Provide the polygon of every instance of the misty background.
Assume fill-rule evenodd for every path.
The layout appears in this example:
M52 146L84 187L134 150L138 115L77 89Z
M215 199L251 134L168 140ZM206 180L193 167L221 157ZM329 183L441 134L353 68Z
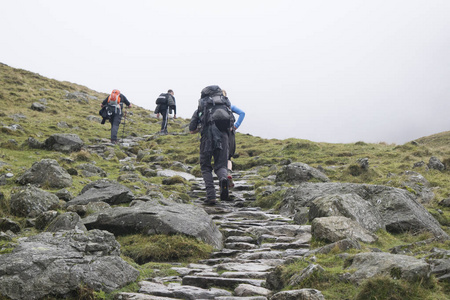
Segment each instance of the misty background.
M77 83L107 94L113 89L119 89L134 104L153 111L157 95L173 88L177 102L177 117L190 118L197 105L201 89L208 85L217 84L226 90L231 102L246 112L246 118L238 131L262 137L282 139L293 137L319 142L346 143L359 141L396 143L400 144L449 129L450 59L450 0L353 0L291 1L239 0L217 1L182 0L148 1L141 0L119 1L91 0L13 0L0 2L1 15L0 22L0 62L59 80Z

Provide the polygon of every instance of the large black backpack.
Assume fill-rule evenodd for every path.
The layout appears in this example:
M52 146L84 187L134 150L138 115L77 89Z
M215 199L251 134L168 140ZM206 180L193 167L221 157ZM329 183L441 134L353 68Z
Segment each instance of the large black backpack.
M214 125L221 131L228 132L234 123L234 117L231 110L231 104L228 98L223 96L222 90L217 86L208 86L202 90L201 97L202 97L199 101L199 106L198 110L201 121L204 127Z
M167 93L161 93L156 100L156 104L159 105L168 105L169 94Z

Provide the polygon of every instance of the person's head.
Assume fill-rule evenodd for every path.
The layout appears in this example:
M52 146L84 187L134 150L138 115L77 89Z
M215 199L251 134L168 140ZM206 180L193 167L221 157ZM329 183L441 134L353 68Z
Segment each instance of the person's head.
M222 89L223 96L227 97L227 95L226 91Z
M169 89L168 92L169 94L174 95L174 94L173 90Z

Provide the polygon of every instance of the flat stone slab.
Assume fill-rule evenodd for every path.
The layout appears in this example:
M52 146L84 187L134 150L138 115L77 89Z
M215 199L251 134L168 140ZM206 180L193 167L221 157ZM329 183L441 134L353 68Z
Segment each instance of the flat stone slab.
M195 286L200 288L207 289L212 286L228 288L233 288L241 284L249 284L254 286L261 287L265 281L265 280L252 279L238 278L211 277L189 276L185 276L183 279L182 284L186 286Z
M271 270L273 267L268 265L257 263L224 263L216 266L216 267L218 271L223 270L229 271L248 272L263 272Z
M157 176L164 177L168 177L179 176L185 179L186 180L194 180L196 177L194 175L184 172L177 171L171 170L165 169L167 170L161 170L157 172Z
M221 274L222 277L227 278L239 278L258 279L266 279L268 274L271 272L225 272Z
M215 299L220 296L231 296L232 294L228 291L216 288L206 289L192 285L180 285L176 283L167 285L145 281L142 281L138 283L140 286L139 293L143 293L151 295L158 296L181 299Z

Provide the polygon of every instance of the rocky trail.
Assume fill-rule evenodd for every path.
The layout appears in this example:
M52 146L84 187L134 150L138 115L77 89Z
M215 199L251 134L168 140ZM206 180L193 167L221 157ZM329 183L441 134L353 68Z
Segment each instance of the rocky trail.
M429 237L419 244L447 241L449 237L434 218L419 202L431 198L426 180L415 193L388 186L332 182L319 170L300 162L294 162L280 168L277 174L264 179L272 183L260 189L269 196L283 188L278 182L289 182L292 186L284 190L279 211L261 209L253 204L256 199L254 181L259 182L263 179L256 170L233 172L235 186L231 191L229 201L222 201L214 206L204 206L205 187L202 179L191 174L192 167L178 162L176 168L185 172L162 168L156 159L151 168L145 169L145 164L138 165L146 154L143 150L136 154L126 151L141 138L123 140L120 146L128 155L120 161L120 175L117 180L102 179L87 183L77 196L67 195L64 188L72 185L71 175L53 159L43 159L33 164L18 180L24 186L11 197L11 210L15 215L29 218L35 228L44 232L20 240L11 252L0 256L0 292L12 299L37 299L49 295L68 295L82 283L109 293L137 280L140 273L120 257L120 246L114 235L135 234L182 234L194 237L216 248L209 258L187 265L177 262L170 263L177 276L148 278L140 281L138 293L117 293L115 299L247 299L251 300L324 299L322 292L312 288L278 292L287 284L292 287L324 270L316 261L314 253L328 254L336 248L343 252L339 259L346 260L348 249L362 249L360 242L371 244L377 240L376 232L380 229L389 232L427 232ZM400 270L402 279L408 281L429 280L432 274L440 281L447 282L450 277L450 250L434 247L422 258L414 258L419 242L390 248L386 251L374 248L353 255L347 272L339 274L339 280L359 284L374 276L390 274L393 269ZM179 176L190 182L189 196L193 203L170 197L164 197L159 187L142 179L135 173L138 166L145 175L169 178ZM54 148L81 147L73 135L58 135L46 143ZM300 260L307 262L308 266L288 279L282 278L279 266ZM88 178L92 176L105 176L104 170L87 162L69 170ZM87 151L97 154L107 160L113 159L111 148L118 146L102 142L86 147ZM147 190L146 194L137 196L121 181L140 182ZM46 181L62 189L54 195L39 188ZM52 208L60 204L59 199L64 199L67 212L60 214ZM312 250L310 244L312 238L330 243ZM11 228L16 226L20 232L20 225L4 217L3 222ZM14 233L3 233L4 237L12 240ZM421 179L418 173L410 172L412 177ZM152 276L164 273L155 269ZM64 279L55 283L54 278Z
M213 219L224 235L224 249L213 253L209 259L183 267L178 263L174 263L173 269L178 272L180 276L170 277L158 277L148 281L139 282L140 288L139 293L122 293L117 295L117 299L211 299L224 300L243 299L254 300L277 299L324 299L319 290L307 289L274 293L267 287L276 286L276 282L267 282L273 269L289 260L297 259L309 251L309 242L311 238L310 225L293 225L293 220L269 211L264 211L257 207L247 207L246 202L255 201L254 187L245 180L253 175L248 172L236 172L233 174L235 186L230 192L230 201L222 201L214 206L203 206L202 199L205 193L203 181L200 177L195 179L191 195L197 205L202 206Z

